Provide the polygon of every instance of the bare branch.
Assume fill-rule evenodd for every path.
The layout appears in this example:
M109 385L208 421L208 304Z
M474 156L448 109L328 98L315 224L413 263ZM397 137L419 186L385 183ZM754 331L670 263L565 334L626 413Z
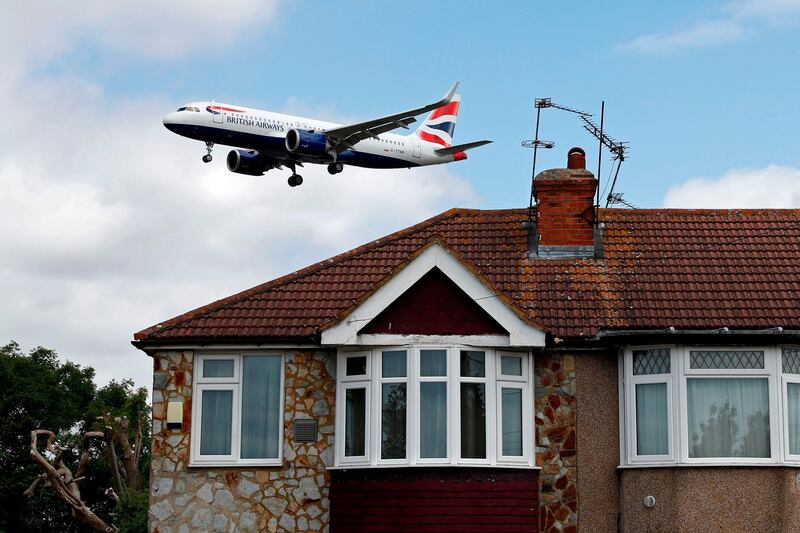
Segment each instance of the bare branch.
M47 474L44 473L39 475L23 493L27 497L32 497L35 491L40 484L44 483L46 487L47 479Z
M90 527L96 531L106 533L115 533L118 529L108 525L88 508L80 498L80 492L70 470L63 463L62 459L63 449L53 445L55 434L48 430L31 430L31 446L30 453L32 460L42 468L56 497L70 506L73 516L77 521ZM49 452L56 454L52 464L38 451L38 438L41 434L48 436L46 447Z

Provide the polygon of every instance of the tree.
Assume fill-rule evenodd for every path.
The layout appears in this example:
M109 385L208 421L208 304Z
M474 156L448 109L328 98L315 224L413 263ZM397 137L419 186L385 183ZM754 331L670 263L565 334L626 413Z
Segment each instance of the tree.
M93 381L95 370L67 362L60 365L54 351L38 347L25 356L15 342L0 348L0 412L0 465L4 474L0 479L0 531L51 531L82 532L88 528L76 521L70 503L80 502L103 524L119 524L119 530L126 533L146 531L147 493L150 449L150 413L145 388L136 389L131 380L113 381L98 390ZM40 437L46 437L45 451L40 450L43 441ZM59 486L65 493L54 492Z

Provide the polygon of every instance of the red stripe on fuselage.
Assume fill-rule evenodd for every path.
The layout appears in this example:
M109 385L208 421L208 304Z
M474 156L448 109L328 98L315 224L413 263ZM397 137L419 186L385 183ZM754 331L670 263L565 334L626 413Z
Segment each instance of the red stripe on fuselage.
M244 112L242 110L221 106L215 105L217 106L210 106L209 105L210 109L217 110L232 112L240 113Z
M445 140L435 135L428 133L424 131L420 131L419 134L420 139L442 145L446 147L450 146Z
M460 102L454 101L433 111L427 119L434 119L446 115L457 115Z

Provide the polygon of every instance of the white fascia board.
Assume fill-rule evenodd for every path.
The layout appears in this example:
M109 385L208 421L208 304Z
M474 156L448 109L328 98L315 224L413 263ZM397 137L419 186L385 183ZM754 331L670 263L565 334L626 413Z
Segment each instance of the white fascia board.
M384 335L359 335L358 330L375 317L433 268L437 267L507 331L510 336L500 345L523 347L544 347L546 333L525 323L492 291L478 279L475 275L438 243L434 243L429 247L340 322L322 332L321 341L322 346L333 346L373 344L377 338ZM394 339L415 337L412 335L389 335ZM496 336L473 336L477 337L492 338Z

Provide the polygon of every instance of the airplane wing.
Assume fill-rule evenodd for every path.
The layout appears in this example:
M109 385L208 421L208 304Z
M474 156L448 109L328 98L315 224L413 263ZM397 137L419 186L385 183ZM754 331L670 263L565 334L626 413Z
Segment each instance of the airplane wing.
M368 138L375 138L380 134L400 127L407 128L409 124L416 122L415 116L428 112L448 104L452 99L460 82L456 82L441 100L424 106L399 113L362 122L332 129L325 132L331 146L336 152L352 147L359 142Z

